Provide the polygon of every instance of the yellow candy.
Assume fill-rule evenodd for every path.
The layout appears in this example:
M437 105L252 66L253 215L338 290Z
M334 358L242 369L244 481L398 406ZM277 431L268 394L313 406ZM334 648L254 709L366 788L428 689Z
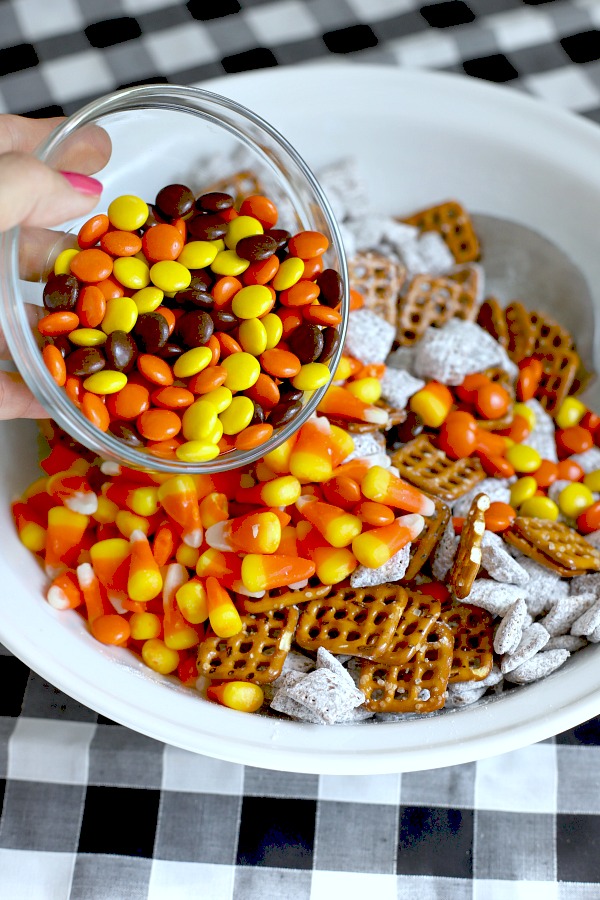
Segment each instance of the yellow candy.
M529 446L522 444L516 444L506 450L506 458L514 468L516 472L520 472L529 473L534 472L541 466L541 457L537 450Z
M352 374L352 365L348 357L342 356L333 376L333 380L337 382L344 381Z
M147 535L150 527L150 523L145 517L139 516L128 510L120 510L115 519L115 524L123 536L129 540L133 531L140 530Z
M217 419L213 428L208 435L207 438L208 441L213 444L217 444L221 439L223 435L223 426L220 420L221 419Z
M176 560L179 564L187 567L188 568L195 568L200 554L200 552L197 548L193 548L188 546L182 542L177 549L175 556Z
M562 513L566 516L573 519L577 518L581 513L594 503L594 498L592 492L585 484L577 483L573 483L566 486L560 493L558 499L558 505Z
M176 650L169 648L161 639L155 638L146 641L143 645L141 652L143 661L148 667L161 674L168 674L174 671L179 664L179 654Z
M237 434L249 425L254 413L254 404L248 397L242 396L237 396L232 399L231 403L227 409L221 413L219 417L222 425L224 434L231 435Z
M136 292L131 299L135 302L139 314L144 314L156 310L162 303L164 296L164 292L155 286L148 286Z
M233 398L232 391L223 385L207 393L202 395L202 400L211 403L215 406L217 413L219 414L226 410L231 403Z
M177 458L185 462L201 462L213 459L219 455L220 451L218 446L210 441L194 440L182 444L175 450Z
M425 387L414 394L410 399L409 408L420 417L426 426L436 428L442 425L451 409L451 398L446 402L436 392ZM349 388L349 384L345 387Z
M101 524L106 524L114 522L119 509L116 503L115 503L102 494L98 496L98 503L96 512L92 514L92 518Z
M324 363L313 362L302 365L299 371L292 381L292 384L295 389L305 391L313 391L327 384L331 375L329 368ZM372 379L364 379L364 381L369 381Z
M600 469L598 469L585 475L583 482L586 487L593 492L600 492Z
M149 640L158 637L161 631L162 625L160 618L155 614L148 612L139 612L131 614L129 621L131 632L131 637L135 640Z
M267 337L267 341L265 349L272 349L277 346L282 336L283 326L281 319L274 313L269 313L262 318L261 321L266 331Z
M519 515L555 521L558 517L559 511L557 504L548 497L544 496L533 496L525 501L521 506L519 510Z
M83 384L84 389L92 393L102 395L115 393L123 389L127 383L127 376L122 372L120 372L106 369L95 373L86 378Z
M107 338L107 334L97 329L89 328L79 328L71 332L68 336L70 341L77 346L88 347L98 346L106 342Z
M125 297L111 298L106 302L106 311L101 326L102 330L108 335L117 330L129 333L135 325L138 317L138 308L133 298Z
M531 476L525 476L520 478L510 486L510 504L515 508L519 508L525 501L534 496L538 488L536 480Z
M110 223L116 229L126 231L135 231L144 225L148 217L149 211L147 204L139 197L132 195L121 195L110 203L107 212Z
M277 291L282 291L291 287L301 279L304 271L304 261L295 257L290 257L282 262L272 282L273 288Z
M340 548L336 549L323 547L318 549L315 553L316 570L316 574L319 580L322 584L331 585L337 584L349 576L353 572L357 565L357 561L353 553L348 548Z
M246 260L241 258L232 250L219 251L210 267L215 274L221 275L236 276L243 273L248 267L250 263Z
M267 331L262 321L257 318L248 318L240 323L238 330L238 339L243 350L257 357L266 350L268 341Z
M29 522L22 527L19 533L19 539L27 549L34 553L38 553L44 550L46 542L46 529L34 522Z
M580 421L587 411L587 407L580 400L573 396L569 396L564 400L555 416L555 421L558 428L565 429L577 425Z
M212 351L205 346L190 349L182 354L175 362L173 366L173 371L176 378L188 378L198 373L207 367L210 363L212 359Z
M213 690L218 698L218 702L224 706L234 710L248 713L255 712L260 709L264 702L264 692L260 685L244 681L230 681Z
M208 612L206 592L204 585L200 580L192 579L177 590L175 597L178 608L186 620L192 624L199 624L205 621L208 617Z
M166 293L173 293L188 288L191 281L191 274L189 270L179 262L170 260L161 260L153 265L150 270L150 278L153 284L162 290Z
M355 450L355 443L351 434L338 426L334 425L331 425L330 430L330 438L338 452L338 457L343 460Z
M131 492L127 502L132 511L141 516L148 517L154 515L159 509L160 505L158 497L158 488L153 486L141 486Z
M54 264L53 270L55 274L70 274L70 265L73 258L78 255L80 251L78 249L70 248L72 249L67 249L58 254Z
M206 241L192 241L185 245L178 258L177 261L188 269L201 269L210 266L217 254L218 250L214 243Z
M259 318L267 314L273 305L273 299L270 291L265 285L250 285L240 289L233 298L232 303L232 311L239 319L250 319Z
M122 257L115 260L113 266L113 274L117 281L127 288L135 290L140 290L148 286L150 282L150 271L146 262L134 257Z
M536 417L535 412L524 403L514 403L513 412L515 416L517 415L523 418L529 423L530 431L534 429L536 424Z
M249 216L242 215L235 218L229 223L227 233L224 240L226 245L230 250L234 251L239 240L245 237L263 234L264 230L261 224L256 218Z
M182 432L187 441L194 441L198 440L207 441L214 427L217 420L217 412L213 404L212 404L201 399L196 401L190 406L185 411L182 418Z
M355 380L350 382L346 385L346 389L356 397L366 403L370 404L375 403L380 399L382 391L381 382L376 378L369 377ZM295 388L300 386L294 384Z
M250 354L243 351L234 353L220 361L220 365L227 370L227 376L224 384L233 392L246 390L255 384L260 374L260 365L257 359Z

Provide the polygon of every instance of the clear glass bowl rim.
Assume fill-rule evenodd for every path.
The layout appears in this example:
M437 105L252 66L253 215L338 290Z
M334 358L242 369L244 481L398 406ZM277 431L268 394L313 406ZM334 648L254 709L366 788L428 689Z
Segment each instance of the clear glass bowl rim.
M32 392L45 408L51 410L54 421L77 441L99 456L136 469L173 474L217 473L249 465L290 438L315 411L331 382L314 391L295 419L275 432L267 442L250 451L233 450L213 460L195 463L166 459L131 448L108 433L100 431L86 419L53 380L46 368L28 322L19 287L19 269L18 256L20 229L16 227L0 236L1 286L0 319L13 360ZM291 163L308 188L326 221L343 286L339 347L327 364L333 376L343 350L349 312L349 281L342 239L336 219L328 200L313 173L299 153L273 126L242 104L206 89L179 85L141 85L116 91L96 99L65 119L34 154L42 161L48 160L61 144L81 128L95 123L109 114L147 109L164 109L197 115L226 129L252 148L262 160L273 167L273 157L257 144L247 129L256 128L270 140L285 163ZM218 116L218 111L237 120L235 126Z

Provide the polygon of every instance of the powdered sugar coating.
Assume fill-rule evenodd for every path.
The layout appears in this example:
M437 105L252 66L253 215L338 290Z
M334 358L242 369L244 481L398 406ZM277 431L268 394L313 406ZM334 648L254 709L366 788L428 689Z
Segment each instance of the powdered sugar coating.
M540 622L552 637L568 633L576 620L593 605L596 600L596 595L592 592L589 592L557 599L548 613Z
M500 582L519 585L527 585L530 579L529 573L510 555L503 540L498 534L485 530L482 540L482 566L493 579Z
M500 666L504 675L508 674L538 653L546 644L551 637L546 630L541 624L535 622L525 630L517 647L513 652L504 656L501 661Z
M407 544L391 557L388 562L377 568L371 568L361 565L358 566L350 576L350 584L352 588L370 587L392 582L398 582L404 577L410 561L410 544Z
M516 367L502 346L495 341L484 329L474 323L458 319L452 319L441 328L429 327L417 345L414 366L415 374L426 379L433 379L452 386L461 384L467 375L497 366L508 372L513 377L516 373Z
M519 598L509 609L501 621L496 630L493 644L495 652L499 655L510 654L516 650L521 640L527 611L527 607L524 599Z
M385 374L381 380L382 398L389 403L389 405L396 409L405 409L410 398L414 394L425 386L425 382L421 379L415 377L405 370L399 369L387 368Z
M394 327L370 310L360 309L349 313L345 347L347 353L366 365L384 363L392 347L396 332Z
M481 607L493 615L503 617L517 600L526 598L527 594L526 587L500 583L490 579L484 579L478 578L474 583L465 602Z
M506 680L518 684L525 684L534 682L548 675L563 665L570 655L569 651L565 649L554 649L537 654L533 657L510 672L506 674Z

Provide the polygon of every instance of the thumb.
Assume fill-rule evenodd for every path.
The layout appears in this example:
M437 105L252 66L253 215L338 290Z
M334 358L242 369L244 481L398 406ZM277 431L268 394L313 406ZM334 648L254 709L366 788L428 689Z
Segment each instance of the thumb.
M49 415L36 399L17 373L0 371L0 420L20 418L48 418Z
M19 153L7 153L0 156L0 233L16 225L52 226L88 213L93 209L102 191L102 183L88 176L70 172L58 173L31 155Z

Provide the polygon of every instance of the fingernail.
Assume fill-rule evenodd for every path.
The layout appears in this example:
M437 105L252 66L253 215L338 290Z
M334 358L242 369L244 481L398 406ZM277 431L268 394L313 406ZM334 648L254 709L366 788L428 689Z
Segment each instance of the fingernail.
M61 171L61 173L74 189L83 194L88 195L101 195L103 188L101 182L94 178L79 173L68 171Z

